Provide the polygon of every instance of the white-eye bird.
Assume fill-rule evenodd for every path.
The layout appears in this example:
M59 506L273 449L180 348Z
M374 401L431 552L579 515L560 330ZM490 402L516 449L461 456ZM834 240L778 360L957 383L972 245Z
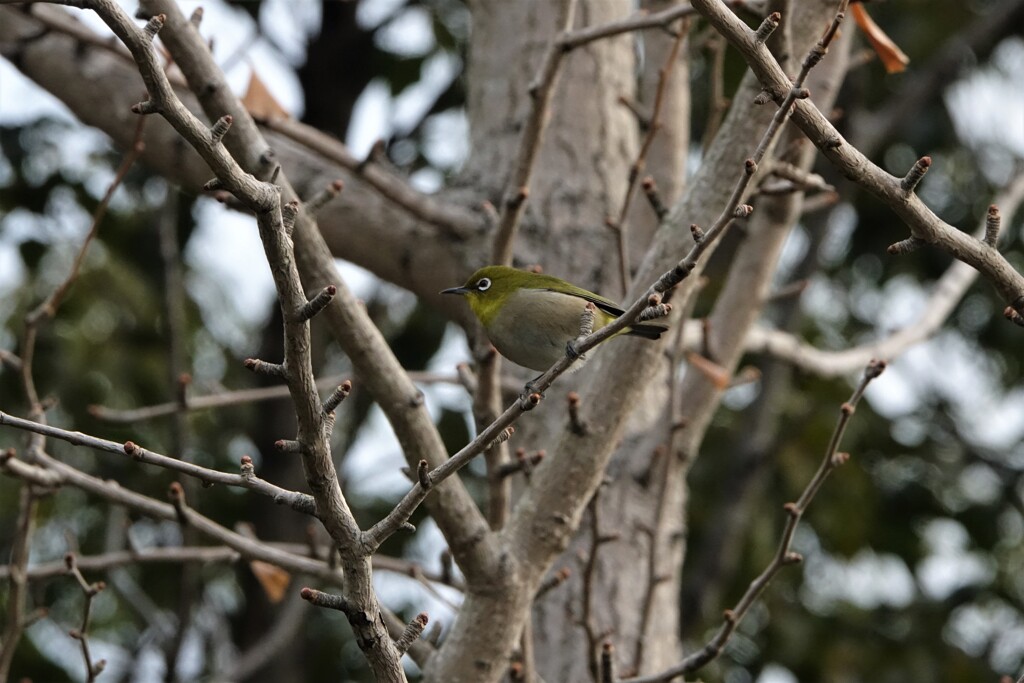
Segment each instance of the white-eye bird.
M614 302L553 276L534 273L505 266L487 266L472 274L463 286L446 289L440 293L463 295L484 328L490 341L502 355L517 364L536 371L544 372L566 354L567 345L579 336L582 313L588 301L596 306L593 330L598 330L622 315L624 311ZM619 333L633 335L657 340L667 328L650 324L634 324Z

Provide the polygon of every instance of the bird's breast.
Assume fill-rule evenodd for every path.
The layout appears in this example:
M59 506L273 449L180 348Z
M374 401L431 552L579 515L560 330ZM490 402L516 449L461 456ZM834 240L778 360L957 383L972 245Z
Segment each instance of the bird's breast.
M522 366L539 371L545 371L565 354L566 344L579 335L580 321L587 302L579 297L552 291L523 289L511 294L486 328L490 340L502 355ZM605 315L599 310L595 320L595 330L606 324Z

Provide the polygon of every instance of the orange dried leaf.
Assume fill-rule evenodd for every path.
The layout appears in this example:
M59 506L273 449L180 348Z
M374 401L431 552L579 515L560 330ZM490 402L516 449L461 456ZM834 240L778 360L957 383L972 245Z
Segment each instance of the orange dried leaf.
M248 88L242 99L243 106L257 119L268 120L288 118L289 114L274 98L254 70L252 71Z
M686 359L690 366L705 376L717 389L722 390L726 389L730 384L731 380L731 376L727 369L707 358L695 352L687 352Z
M849 6L857 25L864 33L882 62L888 73L896 73L904 71L910 59L887 35L871 18L868 14L862 3L854 3Z
M271 603L279 603L283 598L291 579L290 573L280 567L258 560L250 561L250 567Z

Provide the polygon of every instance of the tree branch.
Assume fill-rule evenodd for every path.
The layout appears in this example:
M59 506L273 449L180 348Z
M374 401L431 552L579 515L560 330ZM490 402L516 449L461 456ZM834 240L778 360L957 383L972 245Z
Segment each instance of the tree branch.
M379 608L370 580L370 566L358 543L361 532L343 496L331 457L326 420L313 379L308 321L300 316L307 302L299 277L294 254L283 224L281 197L276 188L243 171L221 142L235 118L225 113L210 132L180 102L156 61L152 40L168 19L166 14L155 14L141 32L115 3L108 0L92 0L89 4L132 53L151 98L133 109L142 114L159 112L213 169L218 184L233 193L254 213L285 319L284 368L298 420L298 435L306 477L315 498L320 520L341 549L350 599L366 614L379 614ZM405 680L398 657L379 619L351 620L370 667L381 680ZM186 64L209 52L202 46L188 54L171 52L188 78ZM178 518L185 522L190 512L182 495L173 497ZM181 32L195 29L173 8L172 21ZM189 522L202 530L207 520L199 517ZM249 119L236 122L244 128L252 125ZM248 154L266 157L251 147Z
M0 637L0 680L7 680L17 646L27 625L26 608L29 551L38 503L38 498L28 481L21 486L19 501L16 532L12 540L9 565L6 623ZM6 470L7 464L15 455L12 449L0 455L0 468Z
M243 457L241 475L218 471L147 450L130 441L121 444L78 432L74 432L15 417L0 410L0 424L49 437L59 439L77 446L83 446L98 451L118 454L143 463L150 464L181 473L210 484L219 484L244 488L272 498L275 503L286 505L301 513L317 516L316 503L311 495L284 489L254 475L251 459Z
M511 265L514 241L529 193L530 180L545 131L550 118L550 103L566 51L557 35L551 41L535 81L530 85L531 109L520 139L507 190L503 199L491 256L491 264ZM560 20L562 34L568 31L574 23L577 0L559 0L563 3Z
M609 226L616 230L619 255L620 278L623 295L628 291L631 283L631 272L628 225L627 218L632 201L636 194L646 163L646 159L655 138L661 127L662 110L666 95L666 90L679 55L680 49L687 34L688 26L682 26L672 44L665 61L659 71L659 78L647 132L642 142L640 149L629 170L627 189L617 218L610 221Z
M788 516L779 544L771 562L751 584L733 608L725 611L723 623L712 639L699 651L687 657L678 664L654 675L623 679L622 683L664 683L698 670L718 657L743 618L774 577L783 567L801 562L803 558L790 550L797 526L816 493L832 471L847 461L849 454L838 452L839 444L858 403L869 383L884 371L885 363L872 361L867 367L860 382L847 402L842 404L839 416L820 466L795 503L787 503L784 507Z
M361 178L379 194L415 218L438 228L447 236L459 239L466 239L482 229L483 223L463 208L443 203L437 199L419 192L407 184L405 180L389 173L377 164L368 164L356 158L342 142L323 132L293 119L278 118L261 121L262 125L291 139L324 158L335 163Z
M690 3L681 3L673 7L654 13L649 13L645 10L641 10L628 17L616 21L594 26L590 26L565 33L560 39L560 43L566 50L572 50L597 40L631 32L654 28L666 28L678 19L696 14L694 9ZM748 0L729 0L728 5L732 7L741 8L748 5Z
M793 121L838 169L887 204L910 228L912 236L937 246L980 271L996 288L1006 304L1020 314L1024 311L1024 279L1003 256L980 241L963 233L940 219L913 193L903 188L902 179L892 176L866 158L860 151L846 142L827 118L811 101L805 99L795 103ZM776 60L750 29L719 0L693 0L693 6L738 49L767 92L777 103L785 99L785 93L791 90L791 83Z
M189 411L197 411L285 398L289 398L289 388L285 385L234 390L199 396L186 396L185 409ZM100 405L90 405L88 409L90 414L100 420L117 424L129 424L171 415L181 409L180 402L176 401L123 410ZM439 384L462 385L462 380L456 375L422 371L408 371L408 377L414 382L424 384ZM322 391L336 388L339 384L347 379L347 374L316 379L316 387ZM519 385L509 380L502 383L503 390L512 392L518 389Z
M79 642L86 670L86 680L90 683L104 670L107 661L103 659L93 662L88 640L88 632L91 616L92 604L95 597L106 588L102 581L91 584L86 581L77 564L75 553L68 553L65 557L66 571L74 577L78 584L85 599L81 627L70 631L71 637Z
M893 359L907 349L930 338L942 327L978 276L978 271L961 261L955 261L933 285L931 294L923 306L920 315L911 323L891 334L873 342L838 351L822 351L788 332L757 326L751 328L745 340L746 352L767 354L823 377L835 377L849 374L872 358ZM1020 173L993 199L993 206L999 206L1009 217L1015 213L1024 199L1024 173ZM988 228L986 219L975 234L976 239L984 239Z

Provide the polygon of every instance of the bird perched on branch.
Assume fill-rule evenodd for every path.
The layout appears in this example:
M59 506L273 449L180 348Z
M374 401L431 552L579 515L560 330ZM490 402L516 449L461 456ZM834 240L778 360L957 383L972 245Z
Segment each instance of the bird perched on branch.
M535 273L504 266L487 266L477 271L461 286L443 290L442 294L457 294L465 297L472 311L481 323L490 341L502 355L517 364L536 371L544 372L568 352L572 355L571 344L580 334L582 317L588 302L593 304L593 331L598 330L622 315L624 311L614 302L553 276ZM626 334L657 340L667 328L661 325L635 323L617 334Z

